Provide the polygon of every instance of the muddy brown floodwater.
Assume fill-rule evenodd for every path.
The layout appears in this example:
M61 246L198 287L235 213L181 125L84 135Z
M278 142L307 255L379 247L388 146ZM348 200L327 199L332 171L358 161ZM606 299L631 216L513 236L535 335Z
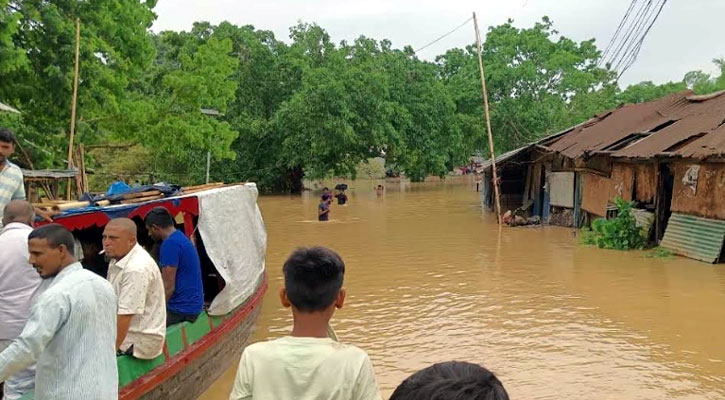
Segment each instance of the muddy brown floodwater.
M348 293L346 306L335 315L332 323L342 341L359 346L370 354L384 398L408 375L433 363L454 359L480 363L497 373L513 399L725 399L725 265L714 266L682 258L662 259L645 258L642 252L620 252L581 247L571 229L555 227L498 229L494 215L482 212L474 181L467 177L415 184L386 183L386 194L378 199L372 187L378 182L351 182L349 206L332 206L330 223L316 223L317 197L309 193L301 197L261 197L259 202L268 230L267 270L271 281L253 341L284 336L291 327L290 314L280 307L277 294L282 284L281 264L296 246L327 245L340 253L348 266L345 281ZM233 367L201 397L205 400L227 400L237 366Z

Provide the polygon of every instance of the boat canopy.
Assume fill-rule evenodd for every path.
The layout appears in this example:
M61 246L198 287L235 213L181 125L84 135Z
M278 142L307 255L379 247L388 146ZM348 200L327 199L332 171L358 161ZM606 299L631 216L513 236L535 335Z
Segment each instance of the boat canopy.
M255 183L248 183L243 185L213 189L193 194L199 198L199 217L197 226L205 247L207 254L226 283L225 287L213 300L207 312L211 315L222 315L228 313L246 301L254 292L263 278L267 236L261 213L257 204L258 192Z

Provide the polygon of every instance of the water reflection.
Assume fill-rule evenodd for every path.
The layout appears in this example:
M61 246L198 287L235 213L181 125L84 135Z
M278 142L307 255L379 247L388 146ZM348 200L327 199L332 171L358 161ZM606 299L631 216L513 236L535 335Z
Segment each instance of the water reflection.
M345 280L349 295L346 307L337 313L333 323L342 340L363 347L371 356L385 397L410 373L436 362L454 359L482 363L497 373L514 399L720 399L725 398L725 269L680 258L667 260L643 258L642 253L606 251L578 246L573 230L560 227L499 229L492 214L481 213L473 179L464 178L415 184L386 183L386 195L378 199L373 189L377 182L352 182L348 191L349 206L332 205L331 223L315 223L317 197L308 193L301 198L277 195L259 199L269 235L267 262L271 284L254 341L285 335L291 326L290 316L279 305L276 295L281 285L281 263L296 246L319 244L330 247L341 253L349 269ZM232 368L201 399L226 399L235 374Z

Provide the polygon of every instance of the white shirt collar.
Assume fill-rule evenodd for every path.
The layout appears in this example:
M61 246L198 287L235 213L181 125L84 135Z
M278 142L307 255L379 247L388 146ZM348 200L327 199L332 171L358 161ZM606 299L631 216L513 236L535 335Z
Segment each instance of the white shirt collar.
M141 247L137 242L128 253L123 257L119 260L112 260L114 266L115 266L121 269L125 268L131 259L134 255L136 253L137 249Z
M13 222L8 224L2 228L2 231L0 231L0 234L4 233L7 231L17 229L30 230L34 229L26 224L17 222Z

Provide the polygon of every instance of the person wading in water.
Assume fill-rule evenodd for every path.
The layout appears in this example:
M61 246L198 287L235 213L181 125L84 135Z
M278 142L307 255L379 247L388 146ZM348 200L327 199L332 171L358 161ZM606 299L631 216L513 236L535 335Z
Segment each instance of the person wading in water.
M328 194L323 194L320 202L318 208L318 221L328 221L329 219L330 208L331 200L331 196Z

